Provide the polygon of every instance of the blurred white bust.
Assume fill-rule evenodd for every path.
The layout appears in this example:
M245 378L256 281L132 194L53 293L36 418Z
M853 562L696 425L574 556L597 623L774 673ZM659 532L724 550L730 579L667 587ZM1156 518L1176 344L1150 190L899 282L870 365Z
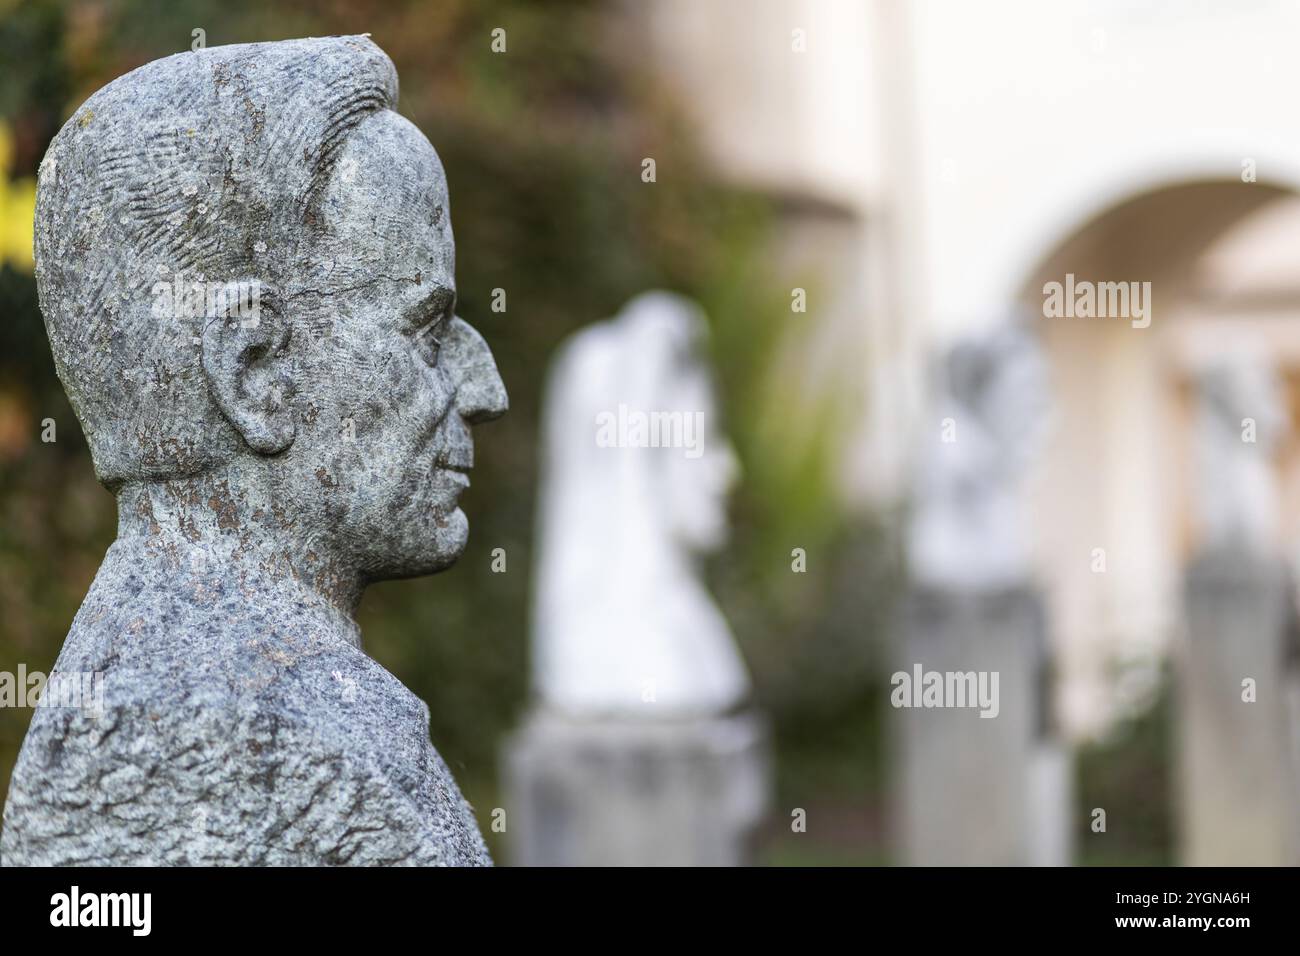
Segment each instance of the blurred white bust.
M1286 424L1284 400L1271 365L1262 357L1243 351L1224 353L1199 371L1197 380L1195 464L1198 514L1203 547L1267 551L1276 545L1279 490L1271 459Z
M718 431L710 376L698 353L707 329L695 305L668 293L650 292L631 301L617 318L582 329L561 346L550 372L543 413L537 573L534 606L533 676L535 693L548 708L576 716L674 717L720 713L743 701L749 680L724 618L699 579L696 557L723 544L727 533L725 501L738 469L731 447Z
M917 465L914 500L907 536L909 569L913 580L921 585L966 590L989 590L1013 587L1028 582L1031 565L1025 511L1025 483L1032 461L1043 445L1049 408L1046 362L1032 336L1013 324L960 342L946 355L933 408L938 412L937 433L927 425Z

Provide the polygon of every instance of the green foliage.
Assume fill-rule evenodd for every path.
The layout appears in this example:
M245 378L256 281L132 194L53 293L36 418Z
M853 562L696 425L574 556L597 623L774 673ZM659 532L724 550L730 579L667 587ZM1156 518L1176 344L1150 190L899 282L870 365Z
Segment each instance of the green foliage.
M1175 839L1173 828L1173 723L1172 674L1166 669L1159 694L1146 711L1123 722L1101 741L1084 746L1077 754L1076 842L1078 863L1089 865L1172 865ZM1106 833L1094 833L1091 829L1093 808L1106 810Z

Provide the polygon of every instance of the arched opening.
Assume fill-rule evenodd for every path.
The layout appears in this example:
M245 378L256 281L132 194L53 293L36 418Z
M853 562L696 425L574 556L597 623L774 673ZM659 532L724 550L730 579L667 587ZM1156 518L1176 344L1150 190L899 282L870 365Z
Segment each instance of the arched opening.
M1049 597L1062 674L1060 709L1065 724L1077 737L1098 733L1123 709L1141 704L1151 663L1166 649L1176 618L1178 573L1193 539L1186 488L1187 390L1195 351L1231 320L1239 338L1263 334L1253 323L1241 323L1217 286L1212 264L1224 260L1223 245L1242 233L1256 217L1280 208L1287 219L1300 223L1300 207L1287 201L1294 194L1273 185L1227 181L1197 181L1164 186L1112 205L1073 230L1028 273L1018 297L1035 322L1053 372L1056 422L1034 499L1036 543ZM1149 324L1133 316L1045 317L1044 285L1069 278L1077 289L1088 283L1150 283ZM1291 297L1300 317L1300 285Z
M1294 268L1294 250L1300 247L1300 197L1286 188L1238 181L1193 181L1159 187L1111 206L1072 231L1029 272L1018 298L1033 317L1053 374L1055 426L1034 491L1035 545L1047 595L1058 668L1058 713L1075 739L1092 739L1150 703L1164 665L1185 634L1184 574L1203 541L1199 507L1203 494L1195 457L1198 375L1228 352L1248 354L1269 365L1280 383L1283 436L1270 461L1278 482L1274 546L1281 557L1300 536L1300 276ZM1087 318L1045 308L1046 289L1053 282L1080 290L1090 283L1131 283L1134 296L1147 289L1146 314L1117 314L1098 305ZM1186 692L1177 697L1177 732L1185 736L1188 702ZM1184 802L1198 798L1185 778L1179 790ZM1195 842L1184 825L1181 855ZM1258 856L1259 849L1243 863L1279 862ZM1271 843L1280 847L1287 838L1280 828ZM1281 765L1274 776L1292 772Z

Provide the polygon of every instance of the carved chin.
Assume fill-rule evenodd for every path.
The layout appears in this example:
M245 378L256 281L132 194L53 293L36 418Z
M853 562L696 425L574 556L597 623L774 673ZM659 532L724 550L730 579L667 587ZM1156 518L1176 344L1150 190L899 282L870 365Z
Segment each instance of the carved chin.
M440 571L451 565L463 555L468 542L468 521L461 508L457 508L437 526L433 538L433 547L430 557L433 563L431 571Z
M418 545L412 548L412 566L409 573L415 575L434 573L446 569L463 555L468 541L468 521L461 508L455 508L450 515L432 516L426 534Z
M465 551L468 538L468 520L458 507L449 514L441 514L431 511L416 513L408 511L401 521L399 533L387 535L382 540L372 535L366 542L365 555L362 559L365 578L370 582L423 576L444 570L456 562Z

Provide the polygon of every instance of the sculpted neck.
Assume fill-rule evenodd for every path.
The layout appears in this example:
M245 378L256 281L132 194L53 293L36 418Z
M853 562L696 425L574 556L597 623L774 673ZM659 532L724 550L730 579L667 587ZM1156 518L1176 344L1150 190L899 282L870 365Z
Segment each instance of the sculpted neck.
M364 585L357 573L337 558L322 534L308 527L305 518L292 508L292 498L263 487L253 475L226 470L170 481L125 483L118 491L118 538L105 561L136 562L165 569L178 584L197 578L217 578L245 594L251 600L268 600L301 613L316 624L341 631L350 642L360 647L359 631L354 619Z

